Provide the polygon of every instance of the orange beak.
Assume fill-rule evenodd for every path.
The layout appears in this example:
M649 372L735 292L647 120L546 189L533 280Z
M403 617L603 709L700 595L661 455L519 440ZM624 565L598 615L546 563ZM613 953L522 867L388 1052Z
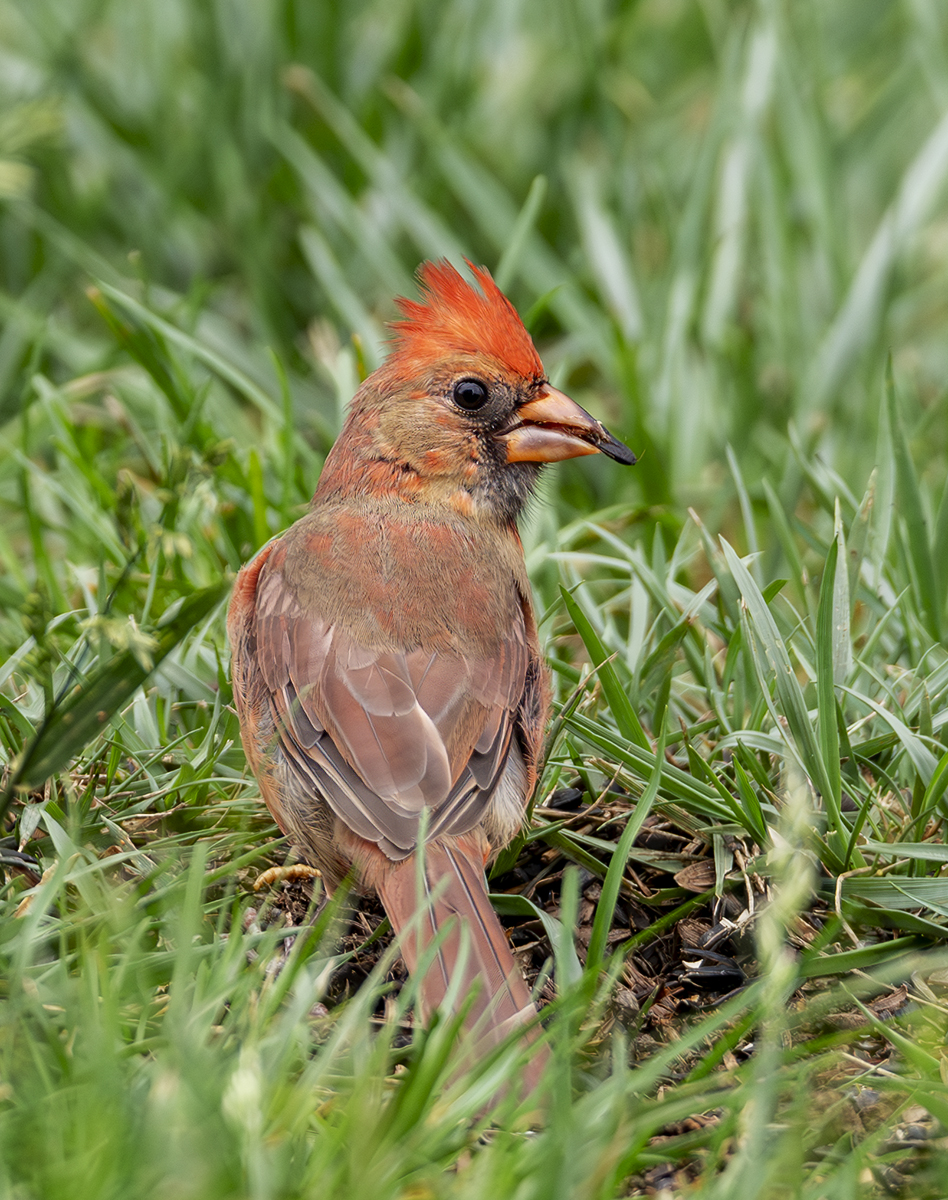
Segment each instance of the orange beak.
M563 393L547 385L538 398L519 407L515 415L516 425L496 435L497 440L506 444L508 462L528 461L551 462L601 452L621 463L634 464L636 460L631 450L611 435L599 422Z

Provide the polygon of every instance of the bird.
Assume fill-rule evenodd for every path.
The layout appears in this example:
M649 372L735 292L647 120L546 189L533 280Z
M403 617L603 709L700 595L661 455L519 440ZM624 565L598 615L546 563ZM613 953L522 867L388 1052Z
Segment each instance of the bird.
M550 383L533 342L516 311L486 269L466 260L471 282L446 260L424 262L417 271L419 299L399 299L388 356L358 390L323 467L308 513L262 548L236 577L228 618L234 700L247 759L271 814L305 861L319 869L330 892L345 881L380 898L416 986L421 1019L427 1022L452 997L460 1008L472 1056L487 1053L516 1029L534 1037L536 1008L488 895L484 868L518 832L538 776L550 696L518 526L545 464L598 452L627 465L636 457L598 421ZM527 1088L540 1081L541 1053L528 1065Z

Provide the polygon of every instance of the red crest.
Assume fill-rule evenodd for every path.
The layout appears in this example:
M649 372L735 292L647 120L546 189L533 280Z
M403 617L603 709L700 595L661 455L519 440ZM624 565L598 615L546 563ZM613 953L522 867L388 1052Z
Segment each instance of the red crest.
M408 360L425 363L453 353L486 355L496 359L510 370L526 378L543 377L543 366L532 341L514 307L497 286L487 269L466 261L480 288L479 292L446 260L424 262L417 271L421 293L420 301L399 298L396 302L403 316L390 326L395 334L390 362L393 366Z

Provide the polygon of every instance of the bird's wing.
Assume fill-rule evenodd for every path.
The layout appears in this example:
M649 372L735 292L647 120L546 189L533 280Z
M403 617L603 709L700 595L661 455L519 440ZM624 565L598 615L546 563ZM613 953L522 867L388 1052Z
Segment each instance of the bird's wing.
M510 752L517 710L524 694L529 658L526 629L522 616L493 650L381 650L362 646L344 629L305 610L278 566L268 562L260 572L255 599L256 654L283 748L296 771L356 834L379 845L390 858L404 858L417 844L423 812L428 836L468 831L482 819Z

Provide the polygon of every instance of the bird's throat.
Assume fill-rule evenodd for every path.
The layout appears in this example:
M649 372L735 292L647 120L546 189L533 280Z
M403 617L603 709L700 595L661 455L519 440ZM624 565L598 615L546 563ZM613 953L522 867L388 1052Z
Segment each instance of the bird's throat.
M506 463L496 445L470 447L450 457L437 450L405 454L373 432L347 425L327 457L314 497L314 504L364 497L382 497L494 524L515 526L535 489L542 464L532 462Z

